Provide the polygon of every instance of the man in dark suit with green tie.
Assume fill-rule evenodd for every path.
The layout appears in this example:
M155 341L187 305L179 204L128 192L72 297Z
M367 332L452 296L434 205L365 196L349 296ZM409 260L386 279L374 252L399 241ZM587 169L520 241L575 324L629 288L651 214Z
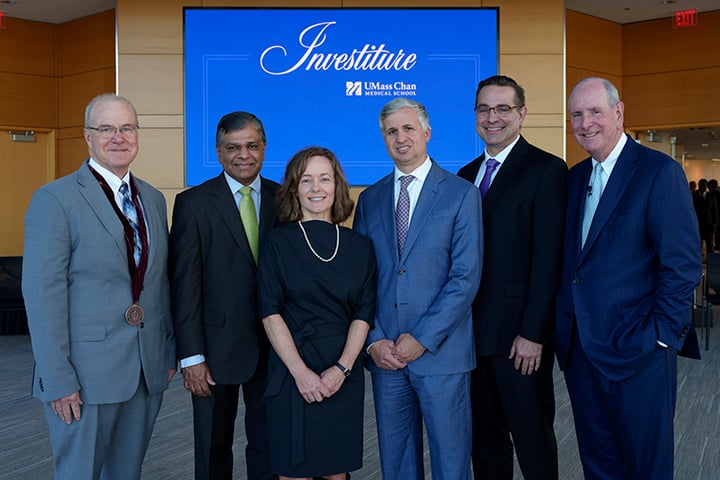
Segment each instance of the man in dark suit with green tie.
M264 158L266 139L263 125L255 115L247 112L233 112L221 117L216 130L216 150L223 173L178 195L175 203L170 238L170 265L171 295L179 358L186 389L192 394L195 435L195 479L232 479L234 428L241 384L245 408L246 454L248 478L261 480L276 478L270 474L263 394L269 345L257 315L256 296L257 255L259 244L276 222L274 199L279 184L259 176Z

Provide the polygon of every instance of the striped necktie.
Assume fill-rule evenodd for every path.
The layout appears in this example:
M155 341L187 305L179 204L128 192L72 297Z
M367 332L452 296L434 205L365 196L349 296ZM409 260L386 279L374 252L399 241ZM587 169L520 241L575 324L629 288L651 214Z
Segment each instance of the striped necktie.
M119 191L121 198L122 210L133 230L133 242L134 244L133 255L136 266L140 264L140 260L142 253L142 244L140 234L138 215L134 204L130 196L128 184L126 182L122 182Z

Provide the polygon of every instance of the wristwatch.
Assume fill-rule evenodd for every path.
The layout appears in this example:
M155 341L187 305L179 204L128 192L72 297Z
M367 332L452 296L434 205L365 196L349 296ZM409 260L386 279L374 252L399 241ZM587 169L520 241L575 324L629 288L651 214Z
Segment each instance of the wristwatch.
M342 371L345 377L349 376L351 370L343 366L340 362L336 362L335 366Z

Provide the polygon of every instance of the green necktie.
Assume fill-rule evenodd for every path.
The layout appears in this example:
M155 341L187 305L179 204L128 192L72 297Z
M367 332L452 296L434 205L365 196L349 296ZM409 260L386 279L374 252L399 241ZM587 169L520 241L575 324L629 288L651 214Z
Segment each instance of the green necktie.
M240 213L241 219L249 244L251 250L256 263L257 265L258 256L259 234L259 230L255 207L255 205L251 195L252 188L248 186L244 186L237 191L242 195L240 203Z

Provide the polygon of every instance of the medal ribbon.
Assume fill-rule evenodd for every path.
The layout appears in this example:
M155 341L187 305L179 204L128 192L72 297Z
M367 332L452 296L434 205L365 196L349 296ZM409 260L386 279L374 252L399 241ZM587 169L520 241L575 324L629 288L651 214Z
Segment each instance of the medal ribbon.
M142 250L139 264L136 265L134 259L134 231L128 220L117 205L113 191L102 176L87 163L88 167L96 178L123 226L127 253L128 265L128 269L131 281L132 299L133 304L137 305L139 298L144 286L144 281L147 269L148 259L148 240L147 229L142 208L139 202L139 193L132 173L130 176L130 182L132 193L132 201L135 206L137 212Z

